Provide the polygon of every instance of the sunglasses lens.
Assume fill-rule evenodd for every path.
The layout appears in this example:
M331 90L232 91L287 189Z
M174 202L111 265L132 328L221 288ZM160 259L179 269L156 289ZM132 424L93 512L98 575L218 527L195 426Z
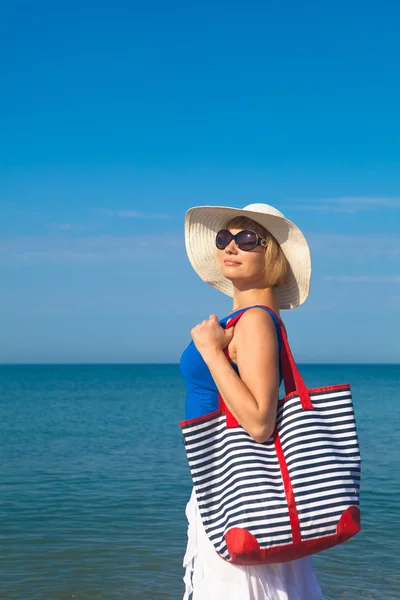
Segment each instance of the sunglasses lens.
M233 237L230 231L226 229L225 229L218 232L216 238L216 244L217 248L221 250L226 248L233 238Z
M257 244L258 239L256 233L252 231L247 231L245 230L238 233L236 237L236 242L239 248L244 251L249 251L255 248Z

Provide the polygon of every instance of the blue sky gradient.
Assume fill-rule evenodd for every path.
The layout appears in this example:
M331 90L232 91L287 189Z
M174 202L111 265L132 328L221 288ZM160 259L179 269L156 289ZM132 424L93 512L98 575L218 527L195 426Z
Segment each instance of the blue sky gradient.
M223 318L231 309L231 300L200 281L187 260L183 240L183 213L193 205L243 206L253 202L270 202L301 227L310 243L313 262L312 291L304 307L283 312L295 356L299 362L400 362L400 85L398 75L400 6L393 2L283 3L219 3L147 2L30 2L22 0L0 6L0 50L3 57L0 82L1 133L0 143L0 362L176 362L190 338L190 328L213 312Z

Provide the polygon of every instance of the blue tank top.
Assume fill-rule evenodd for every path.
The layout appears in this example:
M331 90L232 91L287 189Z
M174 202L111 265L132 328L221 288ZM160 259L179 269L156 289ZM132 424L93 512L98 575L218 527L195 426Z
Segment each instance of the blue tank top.
M214 411L218 410L218 391L211 374L201 355L192 340L182 354L180 360L180 368L184 378L187 390L185 406L185 420L193 419L207 414ZM279 355L282 346L282 342L279 323L275 315L264 306L256 305L246 309L257 307L262 308L268 312L274 321L277 332L278 339ZM219 320L220 325L225 328L227 321L244 310L240 309ZM231 361L232 366L239 375L239 373L237 365ZM281 367L279 367L281 382Z

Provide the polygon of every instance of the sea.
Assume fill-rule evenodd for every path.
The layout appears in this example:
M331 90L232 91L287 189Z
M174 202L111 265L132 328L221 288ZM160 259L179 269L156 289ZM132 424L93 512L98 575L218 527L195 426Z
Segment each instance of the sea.
M142 365L20 365L0 367L0 598L8 600L181 600L184 593L182 559L185 551L187 526L184 510L192 488L179 423L184 416L185 387L178 365ZM400 600L400 365L299 365L308 387L351 383L362 457L361 500L362 532L345 543L314 556L313 561L326 600Z

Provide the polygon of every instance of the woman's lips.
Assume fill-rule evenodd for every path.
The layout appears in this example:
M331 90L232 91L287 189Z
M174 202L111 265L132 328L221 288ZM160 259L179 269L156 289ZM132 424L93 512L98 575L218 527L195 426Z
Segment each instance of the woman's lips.
M223 262L225 263L224 264L228 266L235 266L240 265L240 263L235 261L227 260Z

